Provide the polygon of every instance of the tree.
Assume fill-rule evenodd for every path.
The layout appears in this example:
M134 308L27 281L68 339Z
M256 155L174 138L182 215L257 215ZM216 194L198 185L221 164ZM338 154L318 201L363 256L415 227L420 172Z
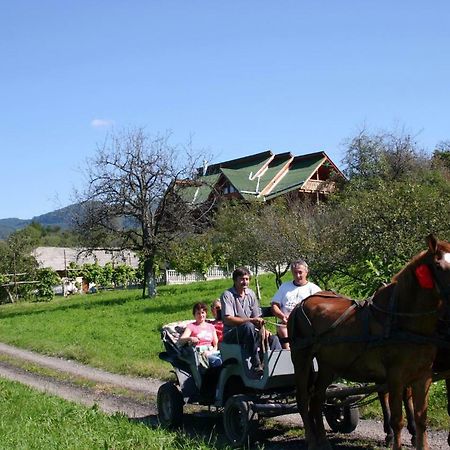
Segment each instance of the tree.
M192 179L200 156L194 154L188 145L181 149L169 143L170 134L159 135L153 137L146 134L143 129L138 128L109 136L103 146L97 148L95 156L89 160L86 171L87 179L87 189L79 196L83 206L83 213L77 224L85 244L91 248L113 245L121 249L131 249L140 254L144 264L144 297L147 285L149 294L155 295L155 266L159 254L177 234L204 224L205 211L198 208L194 209L183 197L183 180ZM203 208L208 209L211 205L205 204Z
M347 141L347 147L346 154L343 161L346 166L345 173L351 179L358 179L360 183L370 184L374 180L380 179L392 181L402 180L411 175L428 169L430 165L429 159L420 148L412 135L404 132L382 132L375 134L370 134L364 129L353 138Z
M0 243L0 264L1 284L5 285L0 294L1 300L8 300L12 302L19 298L31 298L34 287L30 284L24 283L18 284L17 281L29 281L34 280L37 268L37 262L31 255L33 248L35 248L39 239L39 234L33 227L27 227L11 234L6 241ZM10 291L14 288L14 292Z
M183 274L187 274L192 272L196 272L205 276L209 268L216 264L216 256L214 250L211 233L207 232L200 234L194 234L181 236L181 238L173 241L168 249L167 258L172 268Z
M438 143L433 153L432 161L434 166L439 170L443 171L447 178L450 179L450 140L446 140Z
M275 274L275 281L278 288L281 284L282 277L289 268L290 262L299 258L308 258L314 245L312 233L312 213L314 206L307 201L303 202L286 199L280 199L269 204L241 202L233 203L224 203L216 215L214 225L218 236L218 240L225 252L224 258L234 265L244 264L255 268L256 272L262 266Z

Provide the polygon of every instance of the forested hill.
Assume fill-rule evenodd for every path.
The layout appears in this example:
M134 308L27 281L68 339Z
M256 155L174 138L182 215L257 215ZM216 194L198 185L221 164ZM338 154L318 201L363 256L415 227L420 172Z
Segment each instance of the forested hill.
M38 216L36 216L30 219L24 219L12 218L0 219L0 239L6 239L12 232L25 227L33 222L37 222L43 226L56 226L62 229L70 229L72 218L78 207L79 206L75 204Z

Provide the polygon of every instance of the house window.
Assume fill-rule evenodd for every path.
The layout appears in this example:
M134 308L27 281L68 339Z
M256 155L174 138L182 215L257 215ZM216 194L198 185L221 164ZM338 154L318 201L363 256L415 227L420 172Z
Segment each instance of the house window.
M226 196L226 194L230 194L236 192L238 192L232 184L228 184L223 187L223 192Z

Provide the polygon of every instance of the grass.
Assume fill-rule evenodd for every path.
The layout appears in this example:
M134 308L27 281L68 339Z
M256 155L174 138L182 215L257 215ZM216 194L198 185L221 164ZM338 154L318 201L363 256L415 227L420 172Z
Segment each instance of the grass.
M170 365L159 360L158 354L162 349L160 330L163 324L192 317L192 305L198 301L204 301L209 304L231 285L229 280L195 283L188 285L161 286L156 298L142 299L140 291L111 291L98 294L58 298L48 303L22 303L0 306L0 341L46 354L71 359L116 373L163 378L169 377ZM262 276L262 291L267 305L276 288L272 276Z
M215 444L198 438L194 440L183 433L170 433L157 428L150 427L148 423L133 422L122 415L107 416L99 411L97 407L87 408L49 395L43 394L18 384L0 379L0 398L2 405L0 412L0 424L1 448L31 450L71 449L77 450L115 449L119 450L134 449L159 450L166 449L207 450L216 448Z

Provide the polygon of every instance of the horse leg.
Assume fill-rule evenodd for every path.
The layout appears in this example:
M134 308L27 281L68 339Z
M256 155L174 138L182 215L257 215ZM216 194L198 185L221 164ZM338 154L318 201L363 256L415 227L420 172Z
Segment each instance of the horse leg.
M293 362L296 374L301 374L301 376L295 376L296 392L296 399L298 411L302 419L305 432L305 438L308 446L308 450L317 450L317 441L315 431L314 423L310 406L311 400L311 370L307 369L312 366L312 356L310 352L306 351L298 351L291 355Z
M314 394L311 400L310 408L313 416L315 432L317 437L318 448L322 450L331 450L332 448L327 438L323 420L323 408L326 398L326 390L333 380L331 371L326 370L322 367L319 371L318 377L316 381Z
M390 425L391 416L389 407L388 402L388 392L378 392L378 395L382 411L383 417L383 429L386 435L385 440L386 446L390 447L393 442L393 431Z
M416 429L416 449L423 450L429 450L426 428L427 414L428 395L431 382L431 377L427 377L426 379L420 380L412 384L412 393L414 408L414 413Z
M394 374L391 379L395 381L388 382L389 402L389 406L391 414L390 421L390 425L393 431L393 439L392 450L401 450L402 446L401 439L401 432L403 427L402 406L402 400L403 386L397 382L395 380L400 378Z
M406 416L407 422L407 428L411 436L411 444L415 447L416 439L416 428L414 416L414 409L412 397L412 391L411 387L405 387L403 394L403 402L405 409Z

